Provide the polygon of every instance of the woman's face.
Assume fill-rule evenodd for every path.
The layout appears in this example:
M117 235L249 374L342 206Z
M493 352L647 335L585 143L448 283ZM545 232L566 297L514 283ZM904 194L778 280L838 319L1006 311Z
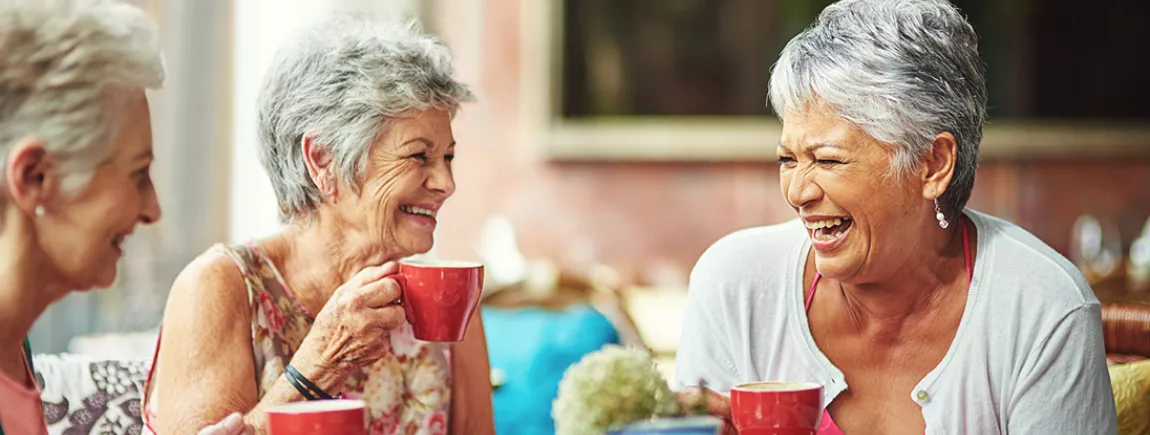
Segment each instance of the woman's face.
M782 136L777 152L780 164L780 183L783 195L803 220L814 248L816 269L825 276L858 284L886 280L912 257L928 225L938 230L937 222L925 217L934 215L922 193L922 183L917 183L914 175L892 176L892 146L875 140L854 124L841 120L826 108L812 104L807 111L787 113L783 118Z
M160 207L149 173L152 158L152 137L148 101L143 91L138 91L127 100L124 113L114 131L112 151L108 158L96 167L91 182L76 195L54 194L43 203L45 215L35 217L38 238L47 256L70 287L77 290L111 286L116 276L118 259L123 255L122 244L140 223L148 224L160 219Z
M367 225L360 229L372 239L381 242L387 251L403 256L426 252L433 246L438 211L455 189L451 164L455 146L449 113L445 110L429 109L413 117L393 119L370 151L359 194L347 205L350 221Z

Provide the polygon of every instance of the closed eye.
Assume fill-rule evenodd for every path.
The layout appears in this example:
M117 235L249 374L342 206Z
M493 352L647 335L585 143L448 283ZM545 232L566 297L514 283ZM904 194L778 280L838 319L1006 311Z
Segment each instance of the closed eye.
M422 152L413 155L409 158L413 158L422 162L426 162L428 158L426 152Z
M841 161L830 159L820 159L816 162L821 165L828 166L837 165L842 163Z

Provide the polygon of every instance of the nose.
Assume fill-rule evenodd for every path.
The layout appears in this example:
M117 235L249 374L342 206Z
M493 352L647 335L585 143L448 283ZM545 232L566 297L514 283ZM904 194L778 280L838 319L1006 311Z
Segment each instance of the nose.
M445 160L440 160L439 164L435 165L431 168L430 173L424 185L430 190L441 193L445 198L451 196L455 190L455 186L452 169L449 163Z
M154 188L151 188L144 196L143 205L139 218L141 223L146 225L156 223L160 218L162 213L158 198Z
M817 200L822 196L823 192L815 181L810 167L805 168L800 168L782 175L781 184L788 202L792 207L797 209Z

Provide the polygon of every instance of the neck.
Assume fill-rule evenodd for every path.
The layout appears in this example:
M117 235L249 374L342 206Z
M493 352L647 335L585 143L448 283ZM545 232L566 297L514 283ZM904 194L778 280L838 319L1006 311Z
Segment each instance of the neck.
M903 259L880 278L872 282L851 283L839 282L841 292L849 310L857 322L899 325L907 319L916 316L928 316L945 306L952 296L966 295L955 291L968 289L968 274L965 263L961 225L968 225L973 250L974 234L972 226L963 218L945 230L935 227L926 229L926 233L918 238L919 242Z
M374 242L379 238L340 223L333 219L326 219L320 214L311 219L289 224L283 232L265 241L264 245L272 259L282 266L280 271L297 300L315 316L336 289L366 267L375 266L402 258L403 254L380 246Z
M5 353L12 351L18 353L24 339L28 334L37 318L45 311L50 304L67 294L70 289L52 279L58 274L44 261L42 251L37 248L33 229L23 214L8 212L4 218L5 223L0 231L0 276L5 276L0 282L0 348Z

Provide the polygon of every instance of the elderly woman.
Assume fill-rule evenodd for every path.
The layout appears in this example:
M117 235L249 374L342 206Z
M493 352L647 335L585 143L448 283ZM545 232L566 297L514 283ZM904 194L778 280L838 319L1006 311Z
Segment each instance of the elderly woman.
M165 78L155 32L143 11L113 0L63 0L55 1L0 1L0 149L5 154L0 241L5 278L0 284L0 435L47 434L37 385L33 379L29 344L25 337L35 321L50 304L71 292L110 286L115 279L123 242L139 224L150 224L160 219L160 209L149 171L153 159L150 116L145 89L159 87ZM246 429L237 415L204 429L200 434L240 434Z
M771 76L769 98L783 125L778 152L782 193L800 219L779 225L742 230L722 238L703 254L691 275L689 301L677 363L678 386L705 385L723 394L736 384L757 381L802 381L824 385L825 399L820 434L1081 434L1116 433L1115 410L1104 356L1099 303L1080 273L1065 259L1026 231L1005 221L964 208L972 190L987 99L976 34L956 8L944 0L844 0L826 8L814 24L787 44ZM717 414L727 409L726 398L704 390Z
M116 277L122 244L139 224L149 224L160 218L160 208L148 174L153 154L146 88L159 87L164 77L154 32L141 10L110 1L22 2L0 2L0 148L5 156L0 231L0 257L5 277L0 283L0 434L47 434L37 386L33 379L29 345L25 338L37 318L53 303L70 292L110 286Z
M453 79L449 53L443 45L410 26L387 26L360 15L340 15L302 31L279 50L267 74L259 102L259 139L261 162L270 177L286 227L274 236L238 246L216 246L189 265L173 285L147 396L148 422L159 433L176 435L239 410L258 432L265 432L267 406L306 399L305 393L284 372L318 386L315 397L361 398L368 404L370 433L471 434L492 433L491 389L484 334L479 316L474 316L464 341L450 346L416 341L397 299L400 287L388 275L397 271L395 260L431 249L438 210L455 190L452 167L456 144L450 123L461 103L474 98L466 86Z

